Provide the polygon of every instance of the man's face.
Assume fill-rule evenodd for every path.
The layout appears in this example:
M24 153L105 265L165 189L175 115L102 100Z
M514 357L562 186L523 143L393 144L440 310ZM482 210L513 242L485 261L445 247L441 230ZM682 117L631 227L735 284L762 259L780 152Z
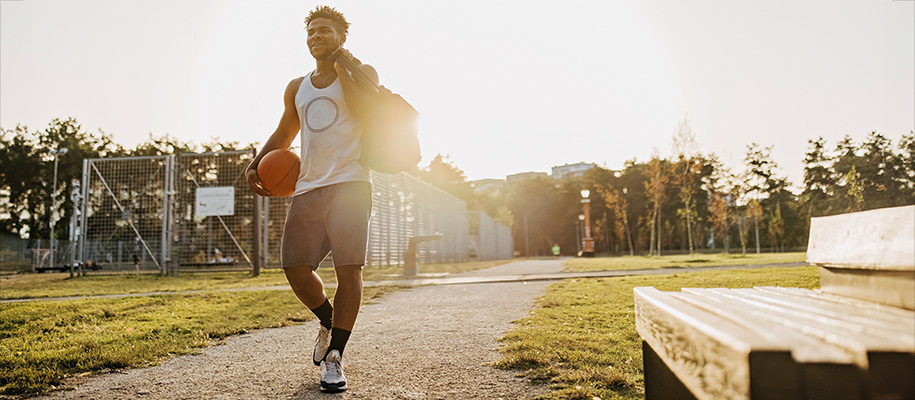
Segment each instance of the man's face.
M330 20L326 18L316 18L309 23L307 27L307 44L310 52L315 59L326 59L338 48L344 43L345 37L342 33L338 33L338 27Z

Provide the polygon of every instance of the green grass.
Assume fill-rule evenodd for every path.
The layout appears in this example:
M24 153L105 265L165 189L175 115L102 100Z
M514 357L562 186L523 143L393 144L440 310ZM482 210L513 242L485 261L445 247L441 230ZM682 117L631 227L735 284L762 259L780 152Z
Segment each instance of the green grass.
M65 301L0 304L0 395L26 395L40 393L53 389L69 377L80 374L155 364L170 356L196 352L219 339L261 328L277 327L300 323L314 318L313 314L300 304L291 291L251 291L230 293L224 292L115 299L90 299ZM367 302L397 288L392 287L380 288L365 288Z
M202 273L183 273L176 277L151 274L89 275L83 277L69 278L69 273L34 274L0 275L0 299L47 297L81 296L109 294L161 292L165 291L214 290L282 285L288 284L284 274L280 269L263 270L260 276L254 277L247 271ZM456 273L492 267L509 261L485 261L477 262L428 264L420 264L419 271L423 273ZM398 279L403 270L403 266L376 267L365 267L363 275L365 281ZM336 282L332 268L320 268L318 273L326 283Z
M502 359L495 363L495 367L515 370L535 381L548 383L553 391L542 398L549 399L644 399L644 391L641 346L641 340L635 329L633 298L633 287L652 286L664 291L676 291L684 287L725 287L782 286L808 288L817 288L819 284L818 268L809 266L792 268L768 268L749 270L704 271L651 276L567 280L550 286L545 294L537 300L537 307L530 316L518 321L515 329L503 338Z
M723 265L766 264L796 262L805 262L806 252L794 252L792 253L733 254L716 253L712 254L677 255L656 257L634 256L589 258L573 258L563 262L566 271L628 270L635 269L682 268Z
M47 392L74 375L155 364L168 357L195 352L219 339L256 329L301 323L315 317L302 306L291 291L260 290L237 292L220 291L225 289L288 285L282 270L266 270L256 278L248 272L186 273L176 277L152 275L93 275L71 279L68 274L25 274L0 277L0 298L44 297L208 290L204 293L109 299L100 298L59 301L0 304L0 395L26 395ZM508 261L489 261L419 265L420 272L455 273L491 267ZM398 279L403 267L365 267L364 280ZM368 302L399 287L365 287L365 297ZM326 282L335 282L332 268L321 268L319 273ZM328 289L328 296L333 297L333 289Z

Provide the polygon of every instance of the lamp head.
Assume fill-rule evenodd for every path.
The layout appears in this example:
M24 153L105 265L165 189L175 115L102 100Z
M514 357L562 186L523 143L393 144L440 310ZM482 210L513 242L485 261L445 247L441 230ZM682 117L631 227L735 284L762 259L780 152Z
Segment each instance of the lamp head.
M584 221L585 217L585 215L583 214L579 214L578 217L579 221Z
M584 199L585 199L589 198L590 192L590 190L588 189L582 189L580 192L581 197Z

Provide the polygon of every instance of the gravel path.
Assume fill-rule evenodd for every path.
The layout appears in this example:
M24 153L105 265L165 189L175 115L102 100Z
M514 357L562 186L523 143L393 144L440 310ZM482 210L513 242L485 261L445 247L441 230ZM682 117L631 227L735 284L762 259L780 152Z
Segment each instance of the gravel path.
M92 377L77 385L75 390L58 392L43 398L50 399L421 399L527 399L546 392L548 387L532 384L508 371L497 370L485 364L499 359L497 339L511 328L511 322L527 315L533 306L532 300L543 293L549 282L512 282L423 287L397 292L385 297L378 303L364 306L344 357L344 366L350 389L342 394L329 395L318 392L319 369L310 362L311 347L318 328L317 321L298 326L262 330L228 339L221 345L208 348L199 355L177 357L155 367L130 370ZM558 272L562 268L558 260L516 262L458 276L503 275Z

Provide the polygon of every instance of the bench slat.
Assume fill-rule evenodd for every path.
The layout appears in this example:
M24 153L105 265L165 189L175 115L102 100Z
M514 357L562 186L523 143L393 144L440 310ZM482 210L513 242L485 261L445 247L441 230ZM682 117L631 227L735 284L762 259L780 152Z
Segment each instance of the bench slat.
M683 298L696 297L675 293L661 292L654 288L635 288L636 328L643 339L677 378L699 399L751 399L781 399L785 400L811 398L807 395L827 377L843 377L843 385L834 385L835 392L819 390L834 399L854 399L863 390L861 379L855 377L857 367L849 354L834 346L818 342L793 331L780 328L782 335L771 335L768 329L751 321L734 322L727 313L720 315L689 303ZM817 353L816 363L800 364L792 355L792 348L801 344L826 350ZM651 399L655 384L649 382L646 365L646 396Z
M714 289L690 289L689 292L698 296L716 297L729 304L733 312L753 315L754 317L795 330L799 334L813 337L817 339L840 347L853 354L859 365L867 367L867 350L880 351L897 351L910 352L915 351L915 343L910 343L912 336L886 331L891 325L887 324L872 325L856 323L849 318L839 315L826 316L807 310L796 310L767 303L758 299L748 291L740 291L732 289L718 288ZM891 326L899 328L902 324L897 323ZM915 324L915 318L907 320Z
M798 297L785 294L769 292L755 288L753 289L732 289L737 293L760 301L778 306L794 312L832 319L874 330L876 335L885 336L887 340L902 340L907 337L915 337L915 324L901 323L905 320L895 313L889 313L873 310L866 312L851 310L839 304L814 297ZM915 343L911 343L914 350Z
M869 313L873 312L883 317L893 320L897 320L900 318L911 318L912 311L862 300L837 295L820 291L789 287L756 287L755 289L764 292L783 295L794 298L807 298L825 303L834 304L841 309L848 309L856 312Z
M807 253L807 262L823 266L860 269L915 271L915 215L915 206L903 206L837 215L812 218Z
M754 348L760 350L770 350L775 349L789 352L796 361L804 363L866 364L863 346L853 350L813 337L794 326L785 323L781 317L775 316L775 307L762 307L758 304L747 303L711 289L690 289L684 288L682 292L671 294L706 311L720 315L733 323L740 324L765 335L778 345L774 348Z

